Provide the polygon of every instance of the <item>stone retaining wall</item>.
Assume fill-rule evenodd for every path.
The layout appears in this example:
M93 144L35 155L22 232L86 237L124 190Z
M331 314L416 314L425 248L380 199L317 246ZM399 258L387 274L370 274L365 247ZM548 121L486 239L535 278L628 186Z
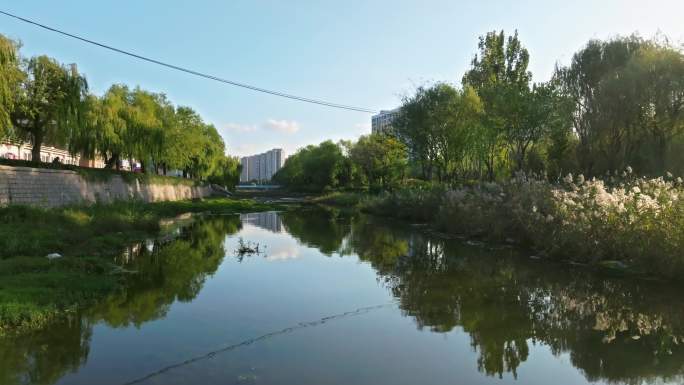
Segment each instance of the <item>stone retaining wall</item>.
M136 181L129 184L120 175L113 175L108 181L95 181L87 180L75 171L5 166L0 166L0 206L12 204L52 207L62 206L72 204L101 202L108 203L120 200L140 200L145 202L168 201L209 197L212 192L211 186L190 186L182 184L147 184Z

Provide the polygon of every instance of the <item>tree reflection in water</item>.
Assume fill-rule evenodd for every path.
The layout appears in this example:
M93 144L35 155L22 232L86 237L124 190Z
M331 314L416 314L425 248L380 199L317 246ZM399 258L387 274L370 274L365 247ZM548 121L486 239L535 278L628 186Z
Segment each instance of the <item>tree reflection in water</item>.
M348 247L362 259L370 263L398 300L404 313L414 318L419 328L428 328L435 332L447 332L459 327L470 336L473 347L479 351L478 367L484 374L501 376L510 371L515 377L517 368L528 358L531 344L543 344L549 346L554 354L569 352L572 364L582 370L589 381L603 380L636 384L645 381L682 379L684 356L684 302L679 295L681 288L656 283L604 277L585 269L532 261L507 248L473 247L459 241L441 240L413 231L405 226L393 226L370 218L358 217L351 226Z
M190 301L197 296L207 278L216 272L225 255L223 244L226 235L239 231L241 224L238 216L218 216L199 219L187 228L183 229L180 238L164 244L146 242L128 247L123 254L123 269L137 273L125 275L126 283L123 290L110 296L93 307L52 324L49 328L13 338L8 337L0 340L0 384L52 384L69 372L77 369L87 361L93 325L101 321L113 327L139 326L144 323L164 316L174 301Z
M568 353L571 363L583 372L587 380L634 384L661 380L683 382L684 302L680 295L681 288L656 283L605 277L584 269L529 260L508 248L469 245L460 241L437 239L411 227L334 209L292 211L281 214L282 227L302 243L327 255L355 255L372 266L380 283L396 297L403 315L413 318L418 328L442 334L458 328L469 336L473 348L477 350L477 367L483 374L500 377L507 372L517 377L517 370L529 357L533 344L547 345L555 355ZM126 275L126 287L95 306L58 323L46 330L0 342L0 384L51 384L69 372L78 369L87 359L93 324L103 322L113 327L137 326L164 316L174 301L190 301L198 295L208 277L215 273L226 253L223 244L226 235L237 232L241 226L238 216L205 217L184 230L180 239L164 244L146 243L130 247L122 260L125 269L138 272Z

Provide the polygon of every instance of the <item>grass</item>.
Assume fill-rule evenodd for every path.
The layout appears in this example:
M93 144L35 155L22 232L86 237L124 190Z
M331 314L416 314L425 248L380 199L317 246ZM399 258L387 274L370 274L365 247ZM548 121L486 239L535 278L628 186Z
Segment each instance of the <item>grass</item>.
M50 209L22 206L11 206L0 209L0 258L7 258L17 256L44 256L50 253L59 253L66 256L89 256L110 255L118 250L123 244L143 238L160 230L159 219L172 217L184 212L241 212L266 210L274 206L247 200L236 200L223 198L194 201L160 202L148 204L140 202L119 202L111 204L97 204L90 206L76 206Z
M18 333L40 327L54 319L105 296L118 288L120 283L119 277L109 273L111 266L105 259L92 257L78 258L64 258L51 261L41 257L18 257L0 261L0 335Z
M93 302L122 287L123 282L119 275L113 273L115 269L110 260L126 245L158 234L162 227L161 220L189 212L233 213L271 210L277 207L248 200L220 198L195 201L162 202L147 204L136 202L120 202L108 205L79 206L48 209L20 206L0 207L0 335L16 333L39 328L52 320ZM50 261L44 257L48 254L57 252L65 257Z
M318 204L322 204L334 206L350 207L354 207L362 203L362 202L370 196L366 193L356 192L344 192L340 191L338 192L334 192L311 198L309 202Z

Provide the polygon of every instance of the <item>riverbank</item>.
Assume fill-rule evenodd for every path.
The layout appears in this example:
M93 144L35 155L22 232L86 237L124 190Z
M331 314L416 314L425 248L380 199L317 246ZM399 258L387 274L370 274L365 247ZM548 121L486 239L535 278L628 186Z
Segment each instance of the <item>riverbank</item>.
M208 200L164 202L146 204L139 202L121 202L105 205L77 206L47 209L23 206L12 206L0 208L0 312L0 335L40 327L54 318L63 316L122 287L123 277L112 263L112 258L127 245L158 235L164 226L165 219L172 218L184 213L208 212L218 214L227 214L273 210L281 206L262 203L247 199L216 198ZM54 253L62 256L51 260L45 256Z
M463 235L499 242L515 243L532 250L535 258L567 261L680 281L684 271L684 230L684 190L681 179L665 178L636 178L627 172L620 176L609 177L604 180L586 180L581 175L575 178L570 175L561 182L556 184L521 176L504 183L485 183L455 188L436 186L425 188L403 189L361 200L358 206L368 213L398 218L416 223L425 223L442 233Z

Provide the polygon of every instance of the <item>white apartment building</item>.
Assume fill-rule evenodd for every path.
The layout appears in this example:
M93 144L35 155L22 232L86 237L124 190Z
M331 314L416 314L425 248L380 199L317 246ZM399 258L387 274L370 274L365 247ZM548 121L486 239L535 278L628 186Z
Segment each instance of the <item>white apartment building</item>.
M372 133L387 133L391 130L392 124L398 113L400 108L397 108L392 110L382 110L377 114L372 116Z
M261 182L270 181L273 175L282 167L284 155L282 149L273 149L264 153L241 158L242 171L240 177L240 182L256 181Z

